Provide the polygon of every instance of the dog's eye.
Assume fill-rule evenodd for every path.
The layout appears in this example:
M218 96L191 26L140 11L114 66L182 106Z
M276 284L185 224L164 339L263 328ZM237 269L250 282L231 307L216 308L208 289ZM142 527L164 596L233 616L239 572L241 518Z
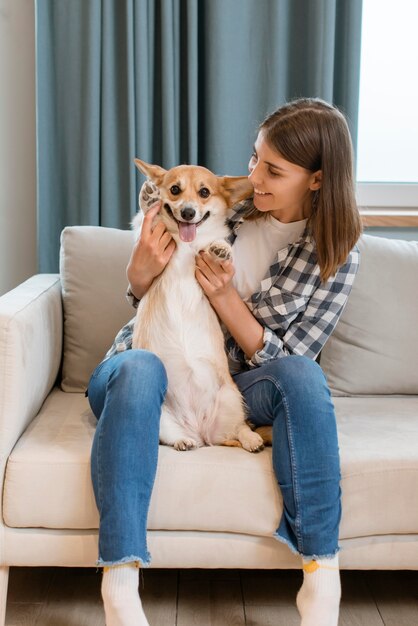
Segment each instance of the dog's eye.
M206 198L209 197L210 193L209 189L208 189L204 187L200 189L198 193L202 198Z
M173 195L179 195L181 191L180 187L177 185L173 185L170 189L170 191L172 194Z

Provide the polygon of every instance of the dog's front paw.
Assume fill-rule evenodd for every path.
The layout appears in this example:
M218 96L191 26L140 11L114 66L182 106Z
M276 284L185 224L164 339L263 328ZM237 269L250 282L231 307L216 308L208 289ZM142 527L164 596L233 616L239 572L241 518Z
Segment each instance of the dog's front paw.
M186 439L181 439L176 441L174 444L174 448L179 451L185 451L197 448L198 447L198 443L192 439L188 439L184 438Z
M209 247L207 251L212 257L215 261L221 262L230 260L232 257L232 248L227 242L223 240L219 240L212 243Z
M244 449L250 452L261 452L264 448L264 443L262 437L258 433L251 431L244 431L246 432L241 432L239 436L239 440L241 444Z
M160 192L158 188L153 181L147 179L143 184L139 193L139 206L142 210L145 215L151 206L160 200Z

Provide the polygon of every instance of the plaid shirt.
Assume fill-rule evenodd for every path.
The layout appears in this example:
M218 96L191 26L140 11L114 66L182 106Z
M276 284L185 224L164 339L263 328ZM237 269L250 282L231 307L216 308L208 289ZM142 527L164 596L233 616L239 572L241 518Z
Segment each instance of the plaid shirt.
M229 332L223 327L231 371L235 372L260 366L272 360L293 354L306 356L312 359L316 358L334 329L347 302L359 264L359 250L356 245L350 253L345 263L325 283L321 282L315 244L307 227L299 239L278 252L276 260L270 267L260 286L260 290L245 301L254 316L264 328L264 345L249 360ZM119 352L132 348L132 337L135 317L120 330L105 358L109 358ZM232 216L226 221L231 230L228 240L233 245L250 199L234 207ZM126 296L134 307L138 307L138 301L128 288Z

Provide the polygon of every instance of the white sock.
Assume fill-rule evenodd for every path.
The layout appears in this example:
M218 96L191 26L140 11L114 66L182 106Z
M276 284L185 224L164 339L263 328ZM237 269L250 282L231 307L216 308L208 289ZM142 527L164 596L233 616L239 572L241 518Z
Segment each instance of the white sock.
M139 581L139 569L134 562L126 564L109 567L104 567L101 589L105 612L106 620L106 626L150 626L143 611L138 589Z
M300 626L338 626L339 607L341 596L341 587L339 567L339 558L338 553L333 558L313 560L303 558L304 581L297 595L296 604L302 619Z

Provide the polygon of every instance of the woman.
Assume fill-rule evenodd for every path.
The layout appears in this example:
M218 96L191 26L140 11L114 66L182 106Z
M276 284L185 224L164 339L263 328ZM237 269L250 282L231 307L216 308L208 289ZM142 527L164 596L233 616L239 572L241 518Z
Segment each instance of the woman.
M249 165L249 178L254 187L254 198L237 206L229 222L235 261L217 265L203 252L196 258L196 278L227 330L226 345L234 380L242 392L254 425L272 425L273 464L285 509L275 536L301 557L305 580L296 598L302 626L337 626L341 593L338 556L338 535L341 511L339 450L334 409L325 377L315 359L332 332L347 301L358 268L359 254L355 244L362 230L354 194L351 138L344 117L336 108L318 99L299 99L278 109L261 124ZM92 451L92 478L100 515L99 564L105 566L102 589L108 626L147 624L137 591L139 565L150 562L146 544L146 519L157 464L159 416L167 385L164 368L156 356L146 351L131 350L133 320L119 332L111 349L93 374L88 388L91 408L99 420ZM127 271L130 288L127 293L134 306L169 262L176 245L162 223L151 229L152 220L159 208L159 204L146 215L140 239L134 249Z

